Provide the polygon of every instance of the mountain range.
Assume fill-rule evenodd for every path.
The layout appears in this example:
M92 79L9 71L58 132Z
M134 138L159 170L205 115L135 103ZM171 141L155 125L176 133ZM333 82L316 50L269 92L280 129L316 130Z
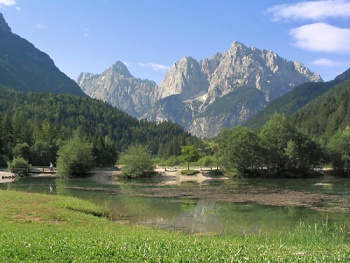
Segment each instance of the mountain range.
M330 89L336 84L348 79L349 72L345 72L333 81L324 83L319 75L312 72L299 62L293 62L282 58L273 52L247 47L242 43L234 42L229 50L223 53L217 53L211 58L198 61L190 57L186 57L175 63L166 75L163 81L158 85L153 81L140 79L133 77L126 66L120 60L101 74L81 73L77 80L78 84L59 70L49 56L36 48L33 44L13 33L0 12L0 85L7 86L19 91L35 91L60 94L65 93L84 97L88 95L108 103L140 119L147 119L154 122L173 121L181 125L192 134L202 137L213 137L219 134L222 128L245 124L255 127L262 124L272 112L291 114Z
M246 46L239 42L234 42L229 50L223 53L216 53L213 57L198 61L191 57L184 57L173 65L167 73L163 81L158 85L153 81L134 78L125 65L119 61L101 74L81 73L77 80L78 84L87 95L107 102L125 111L135 117L157 122L171 120L181 125L192 134L201 137L213 137L218 135L223 128L229 128L243 123L260 111L273 100L287 93L299 85L306 82L324 82L318 74L312 72L301 63L286 60L275 53L271 51Z

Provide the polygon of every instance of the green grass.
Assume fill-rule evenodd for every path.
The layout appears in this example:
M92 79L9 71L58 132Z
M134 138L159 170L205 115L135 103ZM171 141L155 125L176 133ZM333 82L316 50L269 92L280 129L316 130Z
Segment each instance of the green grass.
M332 225L328 223L311 225L301 221L296 229L276 234L264 234L239 236L191 235L175 232L158 230L141 227L132 227L108 220L108 215L104 209L78 199L68 197L27 193L10 191L0 191L0 262L350 262L349 226Z

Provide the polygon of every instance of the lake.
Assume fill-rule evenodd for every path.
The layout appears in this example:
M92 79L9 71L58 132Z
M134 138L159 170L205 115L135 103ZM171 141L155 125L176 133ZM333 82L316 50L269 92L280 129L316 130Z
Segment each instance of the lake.
M121 221L126 223L170 230L178 230L194 234L241 234L280 231L286 231L299 225L300 221L306 221L310 224L317 223L337 224L341 225L350 223L350 180L329 177L314 179L268 179L210 180L200 184L192 181L174 185L164 184L161 178L138 180L108 180L104 177L94 177L82 179L66 179L40 176L23 178L10 183L0 184L0 188L39 193L71 196L83 199L107 208L110 213L111 219Z

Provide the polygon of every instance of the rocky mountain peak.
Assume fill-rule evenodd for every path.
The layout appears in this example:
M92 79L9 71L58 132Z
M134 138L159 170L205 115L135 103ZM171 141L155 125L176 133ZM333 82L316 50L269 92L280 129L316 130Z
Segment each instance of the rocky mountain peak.
M286 60L272 51L259 49L254 47L248 47L239 42L234 42L228 51L216 53L213 57L199 61L189 56L185 57L174 63L160 84L142 82L133 78L124 78L130 73L122 62L118 62L101 75L91 75L78 83L88 95L105 100L138 118L145 118L151 121L159 121L170 120L176 122L193 134L202 137L212 137L217 135L223 127L231 127L238 125L264 107L271 101L288 92L301 83L312 81L323 81L318 74L312 72L301 63ZM112 74L114 72L123 72L124 75Z
M140 117L151 107L152 99L151 93L153 95L156 84L154 81L138 79L132 76L124 62L118 61L111 66L111 67L100 74L82 73L78 77L77 82L85 93L94 98L102 100L123 110L133 116Z
M2 13L0 13L0 31L8 33L11 33L12 32L10 27L8 25L4 18Z
M203 74L201 70L201 67L198 61L191 57L184 57L173 65L166 75L164 79L157 89L157 95L158 99L164 98L169 96L179 94L185 99L193 98L197 96L203 92L203 90L206 91L208 85L203 77Z
M238 52L243 50L244 51L248 50L249 48L247 46L240 42L236 41L234 42L233 42L229 51L230 52Z
M120 61L118 61L114 63L111 68L113 72L124 76L125 77L131 78L132 76L126 65L122 62Z

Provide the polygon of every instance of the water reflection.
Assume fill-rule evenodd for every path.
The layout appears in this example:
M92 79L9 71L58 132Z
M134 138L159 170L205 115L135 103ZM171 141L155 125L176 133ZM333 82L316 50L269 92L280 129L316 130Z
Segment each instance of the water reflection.
M349 213L335 212L331 213L290 206L267 206L245 203L230 203L204 197L197 199L189 198L188 195L177 197L153 197L152 192L156 196L156 190L169 191L185 190L190 193L195 190L206 191L205 186L199 186L192 183L170 188L159 186L159 182L155 182L151 180L139 181L125 181L116 183L102 178L72 179L63 179L52 177L31 177L22 179L6 184L0 184L0 188L48 194L66 195L84 199L107 208L113 220L118 220L133 224L140 224L154 228L181 230L190 233L242 234L264 232L281 231L293 228L302 220L307 220L311 222L323 222L327 220L333 222L349 223ZM221 181L213 181L213 184L208 183L207 188L225 196L231 196L238 192L251 191L252 195L258 189L262 192L277 192L287 188L293 190L297 189L314 193L325 193L333 195L349 196L349 182L345 180L330 180L325 181L303 180L259 180ZM136 196L140 189L146 189L150 194L146 196Z

